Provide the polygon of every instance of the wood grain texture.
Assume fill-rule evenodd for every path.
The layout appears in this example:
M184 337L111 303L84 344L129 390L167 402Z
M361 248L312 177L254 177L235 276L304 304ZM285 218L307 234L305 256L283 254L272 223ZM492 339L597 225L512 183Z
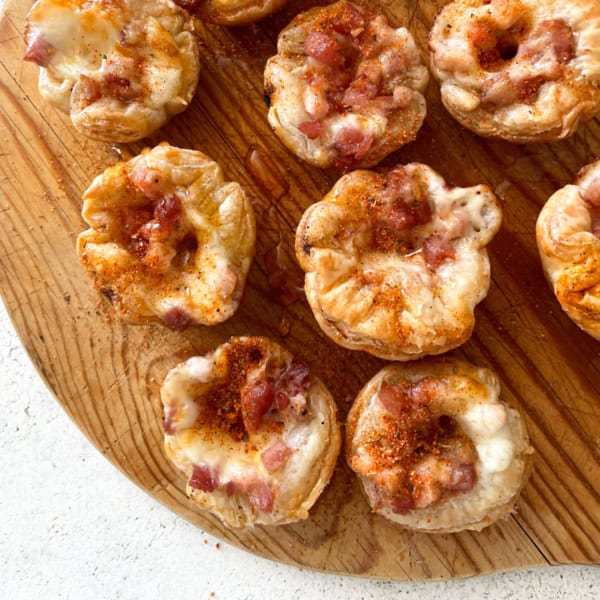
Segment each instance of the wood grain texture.
M262 99L262 72L266 60L274 51L277 32L307 3L294 1L280 13L254 26L232 30L214 26L199 27L203 68L194 105L145 143L152 145L160 141L201 150L222 164L227 178L241 182L253 199L260 225L257 258L251 270L247 298L239 313L225 325L173 334L158 326L126 326L113 317L110 307L92 290L76 259L74 240L84 225L80 216L81 194L95 175L118 158L109 146L83 139L71 126L68 118L42 101L37 89L37 67L22 62L24 18L32 2L25 0L7 0L0 28L0 290L25 347L62 406L95 445L119 469L158 500L207 531L262 556L309 568L387 579L412 580L450 578L544 564L600 563L600 344L577 329L562 312L545 282L535 246L534 223L542 204L554 190L572 180L579 168L600 155L600 123L594 119L568 141L523 147L480 139L457 125L441 107L437 85L429 84L427 120L416 142L392 156L386 163L417 161L428 163L456 186L488 182L504 200L504 226L490 247L493 281L489 295L476 311L477 323L473 338L455 354L495 370L502 379L504 399L524 412L536 452L534 473L523 493L516 514L480 533L441 535L410 534L370 512L355 480L340 461L331 483L306 522L279 528L261 527L245 532L230 531L209 515L192 510L184 495L185 483L163 454L158 387L167 370L183 359L211 348L235 334L268 335L288 346L329 385L344 415L357 391L384 363L373 358L336 347L320 332L303 297L284 308L268 285L264 256L278 244L291 250L294 227L305 208L329 190L338 175L303 165L286 151L269 129ZM442 1L384 0L383 5L393 24L407 24L424 49L427 32ZM278 203L264 194L246 170L245 159L252 146L269 155L290 189ZM280 335L282 317L291 325L288 336ZM123 147L125 153L137 153L144 143Z

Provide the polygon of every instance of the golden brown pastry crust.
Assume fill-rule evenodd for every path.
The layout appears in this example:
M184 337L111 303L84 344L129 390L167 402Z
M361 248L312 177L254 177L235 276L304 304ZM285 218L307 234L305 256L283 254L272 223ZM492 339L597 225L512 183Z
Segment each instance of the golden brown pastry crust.
M572 134L580 123L589 119L600 109L600 4L594 0L563 2L559 0L455 0L444 7L437 17L430 34L431 67L434 77L440 82L442 101L452 116L464 126L480 135L502 138L515 143L545 142L560 139Z
M95 178L83 197L82 217L92 227L79 235L77 245L80 261L99 291L109 299L120 317L131 323L146 323L160 321L174 329L182 329L193 324L215 325L231 317L238 307L244 292L246 278L254 253L256 230L253 206L238 183L224 181L220 165L199 151L180 149L163 143L126 162L120 162Z
M497 198L486 185L469 188L450 188L442 178L426 165L413 163L394 169L386 177L370 171L355 171L342 177L322 201L312 205L303 215L296 232L296 256L305 273L305 292L316 319L323 331L337 343L347 348L366 351L388 360L408 360L429 354L440 354L463 343L470 337L474 324L474 308L486 295L490 280L489 263L485 247L500 227L501 213ZM403 229L404 219L418 220L418 205L430 212L427 222Z
M270 99L269 122L277 135L290 151L311 164L321 167L335 166L344 169L372 166L392 152L415 138L425 116L426 106L423 95L429 76L411 35L406 28L391 29L384 16L342 0L325 7L317 7L299 15L282 31L278 39L278 54L268 60L265 71L265 90Z
M203 20L224 25L233 26L242 25L255 22L280 9L288 0L173 0L178 4Z
M191 20L182 9L169 0L150 2L142 0L122 0L110 2L99 0L37 0L28 17L25 32L28 48L25 58L40 65L39 90L44 98L68 114L77 130L89 137L109 142L131 142L149 135L190 104L196 89L199 73L199 52Z
M596 339L600 339L600 160L581 170L574 184L565 186L553 194L540 212L536 227L536 240L545 274L562 308L579 327ZM593 204L583 198L589 197Z
M491 371L451 357L445 357L387 366L370 380L359 393L347 417L345 441L346 457L350 468L356 470L364 492L374 511L406 528L433 533L448 533L465 530L480 530L512 512L516 501L531 472L533 452L524 423L519 413L499 400L500 386L498 379ZM447 415L456 420L464 433L473 441L477 454L475 466L477 477L473 487L467 491L458 492L428 506L397 513L382 501L373 480L381 473L379 465L373 465L369 476L365 475L365 461L359 456L366 437L368 444L377 439L377 429L390 415L377 399L383 381L391 383L420 384L432 414L436 417Z
M336 404L324 384L295 361L288 351L265 337L236 337L205 356L192 358L169 371L160 390L165 413L165 447L168 458L188 477L187 494L196 506L209 510L231 527L248 527L258 524L281 524L308 518L308 512L329 481L335 466L341 443L340 427L336 420ZM263 383L267 380L275 391L274 400L254 428L247 427L245 414L252 413L241 401L243 425L235 420L232 399L218 387L236 377L243 365L241 396L265 397ZM221 412L210 414L214 393ZM288 405L279 404L282 390L288 397Z

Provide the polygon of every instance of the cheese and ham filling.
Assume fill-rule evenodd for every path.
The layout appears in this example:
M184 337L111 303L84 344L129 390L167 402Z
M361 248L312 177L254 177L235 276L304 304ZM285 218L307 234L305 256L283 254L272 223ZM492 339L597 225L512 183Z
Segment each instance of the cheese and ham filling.
M430 33L431 65L433 74L440 82L443 102L453 116L465 126L479 134L500 137L519 143L559 139L573 133L579 123L592 117L600 107L600 46L597 42L597 32L600 25L600 4L592 1L566 3L555 0L456 0L445 5L437 17Z
M119 163L96 178L85 194L82 215L92 227L78 237L79 258L99 289L125 320L138 323L159 320L172 329L181 330L198 323L210 325L221 322L233 314L241 301L247 272L254 252L255 224L251 203L238 183L224 182L219 165L200 152L175 148L163 143L126 162Z
M313 162L325 162L343 168L368 159L369 153L385 139L395 137L391 119L411 106L402 125L407 132L403 143L415 137L425 115L425 104L422 95L428 79L427 69L422 65L417 48L409 32L404 28L392 29L385 17L343 1L333 5L301 15L282 33L278 47L279 54L269 61L265 77L267 94L272 96L272 109L269 115L271 121L279 119L284 127L290 129L290 134L303 137L314 151ZM397 142L389 151L402 144Z
M458 188L450 187L426 165L410 164L394 168L383 175L369 171L355 171L341 178L322 201L309 207L300 221L296 236L296 252L300 264L306 273L305 286L307 298L320 325L335 341L346 347L365 350L383 358L401 360L443 352L462 343L468 338L474 322L473 308L485 295L489 282L489 264L485 248L499 227L501 214L497 199L488 187Z
M142 0L121 0L115 3L96 0L38 0L33 6L26 22L25 33L27 48L24 59L40 66L39 89L45 99L69 114L76 128L89 137L110 142L128 142L143 138L162 126L169 118L185 109L194 95L199 73L199 54L191 20L182 9L169 0L146 2Z
M525 426L518 412L499 400L500 382L491 371L451 357L388 365L374 376L359 393L348 414L346 426L346 455L349 466L357 475L373 511L405 527L432 532L448 532L469 529L479 530L511 511L517 496L528 475L531 451Z
M371 479L377 489L377 500L373 508L378 511L385 507L398 514L405 514L411 511L443 502L453 495L471 490L477 479L476 467L477 455L474 444L465 434L455 419L447 414L433 415L431 408L431 396L439 386L433 377L424 377L412 383L407 380L400 380L393 383L383 380L377 395L377 402L381 411L380 421L369 429L363 429L353 443L358 449L349 462L354 471Z
M314 462L326 449L327 439L320 439L320 430L329 431L331 420L311 397L312 380L308 369L279 346L262 338L233 338L233 339L206 356L193 358L175 368L167 375L161 391L164 410L163 421L168 455L188 474L191 493L199 492L215 495L211 502L231 506L234 513L241 502L251 512L271 513L284 511L282 504L302 497L311 490L297 490L313 477Z

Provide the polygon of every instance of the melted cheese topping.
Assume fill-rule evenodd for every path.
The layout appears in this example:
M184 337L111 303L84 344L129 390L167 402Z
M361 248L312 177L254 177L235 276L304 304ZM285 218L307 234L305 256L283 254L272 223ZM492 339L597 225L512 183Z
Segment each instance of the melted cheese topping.
M455 359L429 360L411 364L389 366L378 373L360 392L348 416L347 458L350 465L355 456L369 456L360 450L362 444L372 436L383 416L390 416L376 399L382 381L402 377L414 383L424 377L435 377L438 391L431 398L430 407L433 415L447 415L455 419L464 432L473 441L478 456L475 466L478 479L471 490L452 495L441 503L413 510L405 514L394 513L388 507L377 511L387 518L412 529L449 532L465 529L480 529L509 512L528 474L528 454L532 453L524 424L518 412L499 401L500 387L498 379L491 371ZM377 493L372 481L363 475L359 477L372 507L376 504ZM373 473L377 473L377 465L372 465Z
M473 309L487 294L490 278L490 268L485 246L500 227L501 213L497 199L488 187L483 185L467 188L448 188L442 178L424 164L408 164L405 169L412 181L418 181L425 186L433 215L430 222L420 227L420 238L439 231L451 244L455 254L433 269L426 263L421 249L412 252L382 251L372 247L368 213L364 213L365 198L380 193L383 181L380 175L367 171L356 171L341 178L323 200L307 209L297 229L296 252L301 267L306 271L305 288L308 301L321 327L334 341L348 348L365 350L383 358L403 360L444 352L464 342L470 335L474 322Z
M275 414L279 428L263 426L239 440L221 431L214 424L203 424L197 420L208 393L229 378L229 367L225 356L230 345L254 340L263 350L265 356L258 370L263 372L268 363L270 373L278 369L283 370L292 363L292 355L276 344L264 338L233 338L231 342L202 357L194 357L180 364L168 373L161 388L161 398L166 411L175 414L172 435L165 434L166 455L190 478L195 465L205 465L218 474L219 487L211 492L188 488L195 501L213 512L231 526L237 527L265 523L283 523L307 518L308 512L329 480L335 464L341 441L336 416L335 402L327 390L319 380L311 376L310 386L303 399L306 403L306 416L294 414L293 403L286 409ZM228 484L250 480L266 482L275 495L273 510L266 513L254 506L243 492L227 492ZM260 455L279 440L283 440L292 453L283 466L274 472L268 472Z
M340 131L348 127L360 131L365 136L372 135L374 140L371 148L363 160L356 160L354 165L369 166L377 163L385 156L405 143L413 140L425 117L425 100L422 94L427 86L429 76L427 68L422 64L419 51L410 32L404 27L393 29L380 16L368 15L367 19L373 39L377 40L376 51L369 52L369 59L377 61L384 69L390 53L401 56L406 63L405 70L387 79L384 86L385 93L391 95L395 86L402 86L413 90L412 98L406 107L395 109L391 116L370 108L355 109L351 112L333 112L321 119L322 133L315 139L308 138L298 128L301 124L314 119L308 110L311 106L311 99L306 100L312 89L306 81L316 75L321 77L327 87L317 93L324 94L336 84L327 80L330 76L326 66L304 53L304 42L308 34L342 8L344 1L325 7L318 7L298 16L281 33L278 39L278 54L268 60L265 72L265 89L270 90L271 104L268 115L269 121L277 134L291 151L307 162L322 167L332 166L340 157L335 140ZM404 131L398 136L399 128Z
M182 311L192 323L217 324L231 317L239 305L254 252L256 229L252 206L239 184L224 181L219 165L198 151L178 149L162 143L127 162L123 162L109 168L95 179L84 195L82 215L91 228L80 234L77 244L80 260L94 281L95 286L111 299L120 316L130 322L137 323L166 318L173 309ZM185 268L177 267L176 255L157 268L144 263L123 244L120 217L124 209L144 207L150 200L141 192L132 191L131 178L146 171L157 172L162 178L161 185L180 199L183 212L181 227L189 229L189 237L195 238L198 246Z
M581 191L587 189L593 181L597 182L600 177L600 160L584 168L573 185L567 185L552 195L543 208L538 218L536 228L536 240L545 273L562 308L575 323L594 338L600 340L600 238L592 233L592 214L581 195Z
M500 136L515 142L542 141L561 138L572 133L580 121L591 118L600 108L600 4L594 0L584 0L566 3L555 0L517 0L485 2L481 0L456 0L444 7L436 19L430 35L431 61L432 72L441 85L442 100L452 115L465 126L483 135ZM499 70L487 71L480 66L477 49L470 40L470 30L475 22L494 23L501 33L522 22L534 28L537 23L561 19L572 31L575 44L575 56L564 65L562 73L558 78L550 77L541 87L534 102L512 102L505 106L482 105L482 92L499 74ZM550 61L552 49L548 48L539 60L533 61L519 56L507 61L501 70L514 81L540 76L547 77L556 66L555 60Z
M122 0L115 2L72 0L38 0L29 14L25 35L30 46L38 41L50 45L53 50L47 66L40 69L39 90L46 99L70 115L76 127L90 137L115 142L133 141L148 135L162 125L173 115L185 109L193 97L198 79L199 67L198 45L191 31L191 22L184 12L171 1L147 2L140 0ZM81 79L86 76L94 85L103 86L111 74L129 82L126 86L131 98L126 100L106 93L94 93L91 103Z

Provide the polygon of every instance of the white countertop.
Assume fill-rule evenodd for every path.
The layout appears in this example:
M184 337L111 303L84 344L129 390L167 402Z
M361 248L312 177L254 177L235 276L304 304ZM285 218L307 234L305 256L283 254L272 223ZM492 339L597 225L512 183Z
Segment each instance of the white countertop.
M389 583L328 575L281 565L257 557L224 543L179 518L141 491L97 452L57 404L34 370L0 302L0 388L5 411L0 428L0 465L3 483L0 495L0 566L0 600L73 598L77 599L208 599L285 599L342 598L346 600L418 597L422 600L464 598L572 598L596 600L600 595L600 569L582 566L556 567L439 583Z

